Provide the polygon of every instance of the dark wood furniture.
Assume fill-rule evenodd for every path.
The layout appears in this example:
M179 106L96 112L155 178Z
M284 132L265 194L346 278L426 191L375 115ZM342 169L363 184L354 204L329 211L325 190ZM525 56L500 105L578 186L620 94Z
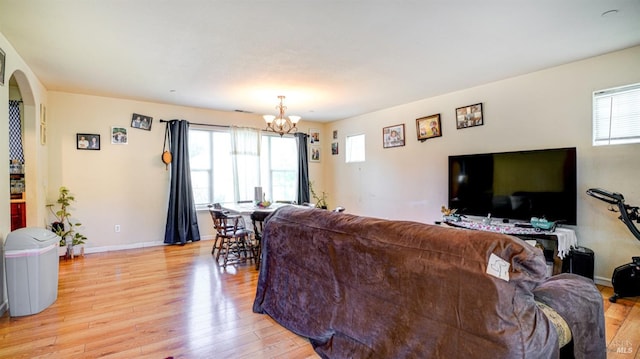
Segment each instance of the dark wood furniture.
M11 200L11 229L12 231L17 229L26 227L26 203L22 200Z

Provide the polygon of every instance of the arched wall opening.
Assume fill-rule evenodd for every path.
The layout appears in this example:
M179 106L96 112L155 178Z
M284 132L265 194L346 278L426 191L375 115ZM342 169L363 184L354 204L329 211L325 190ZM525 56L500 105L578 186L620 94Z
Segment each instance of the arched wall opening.
M26 75L21 70L15 70L9 79L9 100L18 99L22 101L21 111L22 123L22 143L24 158L24 173L25 189L24 196L26 208L26 225L36 227L41 226L45 223L44 202L45 195L40 177L45 178L42 171L46 171L46 161L42 155L46 142L41 141L41 131L46 131L46 118L43 104L38 109L32 87Z

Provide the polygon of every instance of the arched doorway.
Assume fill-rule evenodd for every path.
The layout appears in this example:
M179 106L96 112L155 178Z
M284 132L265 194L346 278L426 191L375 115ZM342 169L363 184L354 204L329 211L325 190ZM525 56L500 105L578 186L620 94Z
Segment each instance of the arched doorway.
M11 197L11 212L12 231L15 223L20 226L38 226L40 214L38 208L39 198L43 198L38 191L37 176L39 169L38 157L40 142L40 121L32 89L26 76L22 71L16 70L8 80L9 90L9 143L10 149L9 154ZM16 126L11 120L12 116L17 117L19 125L17 129L11 127Z

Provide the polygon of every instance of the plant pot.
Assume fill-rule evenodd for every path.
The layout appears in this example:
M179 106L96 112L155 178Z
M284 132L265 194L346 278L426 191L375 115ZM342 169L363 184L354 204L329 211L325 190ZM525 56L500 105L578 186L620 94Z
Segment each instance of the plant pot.
M69 245L61 247L58 248L58 253L60 257L71 258L73 258L77 256L84 256L84 246L82 245L77 245L75 246Z
M77 256L84 256L84 246L82 245L77 245L75 246L70 246L69 249L70 257L73 258Z
M58 247L58 251L59 257L66 257L68 253L68 250L66 246L62 246L64 247Z

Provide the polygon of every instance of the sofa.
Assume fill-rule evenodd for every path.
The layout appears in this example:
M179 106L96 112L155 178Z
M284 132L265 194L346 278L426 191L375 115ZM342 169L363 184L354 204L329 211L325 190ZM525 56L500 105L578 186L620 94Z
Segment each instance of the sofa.
M266 220L262 241L262 258L253 309L257 313L267 314L284 327L307 338L322 358L555 358L569 356L580 358L606 358L603 300L593 281L570 273L546 278L546 264L542 251L513 236L412 222L378 219L303 207L287 206L277 210Z

